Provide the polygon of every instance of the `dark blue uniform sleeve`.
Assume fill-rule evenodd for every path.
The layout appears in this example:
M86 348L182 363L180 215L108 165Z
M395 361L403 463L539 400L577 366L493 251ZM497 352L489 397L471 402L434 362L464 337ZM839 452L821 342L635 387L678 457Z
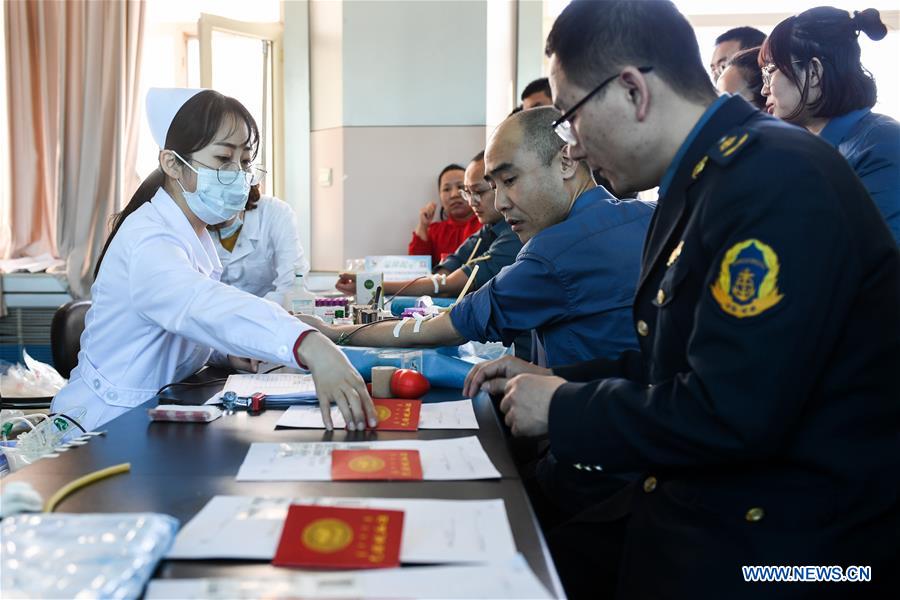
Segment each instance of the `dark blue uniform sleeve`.
M598 358L570 365L554 367L553 371L554 375L561 377L571 382L585 382L608 378L623 378L641 382L645 380L643 357L639 350L630 350L623 352L617 359Z
M783 156L752 173L773 174L769 177L744 178L711 190L699 221L706 264L699 276L704 283L697 305L683 308L695 312L693 328L686 335L688 370L650 386L639 381L617 378L562 385L553 397L549 417L549 432L553 451L560 460L596 463L608 471L639 471L660 465L689 467L745 460L761 460L778 451L796 420L803 418L805 404L815 399L815 386L828 356L826 351L842 333L835 325L852 307L860 272L859 242L841 224L846 215L829 184L828 163L818 168ZM739 318L727 312L712 293L728 250L750 239L760 240L776 253L779 269L776 284L781 301L756 315ZM791 167L786 171L777 167L778 160Z
M505 267L513 264L522 246L516 234L508 233L500 236L494 240L484 254L475 259L470 263L461 267L468 277L476 265L480 266L473 285L475 289L479 289L494 277Z
M896 242L900 245L900 127L893 126L871 133L857 154L846 157L862 182L887 223Z
M498 341L508 346L519 334L565 317L570 307L566 305L567 294L563 283L559 280L553 267L539 256L523 255L477 291L467 296L451 311L450 316L454 326L463 337L479 342Z
M433 268L434 273L441 268L445 269L451 273L459 269L465 262L471 254L475 245L480 238L480 232L477 232L466 239L457 249L454 253L448 256L440 263Z

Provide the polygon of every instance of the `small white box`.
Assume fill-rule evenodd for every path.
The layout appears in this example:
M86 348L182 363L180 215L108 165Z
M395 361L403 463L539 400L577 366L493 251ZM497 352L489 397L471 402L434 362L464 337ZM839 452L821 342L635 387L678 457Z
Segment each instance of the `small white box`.
M356 278L356 303L362 305L368 304L374 296L377 289L383 285L383 273L379 272L359 272Z

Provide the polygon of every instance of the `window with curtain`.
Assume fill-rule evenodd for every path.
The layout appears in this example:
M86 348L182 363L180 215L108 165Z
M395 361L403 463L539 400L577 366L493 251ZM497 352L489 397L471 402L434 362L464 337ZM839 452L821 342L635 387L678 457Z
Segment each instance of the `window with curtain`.
M151 87L204 87L201 77L201 49L198 26L202 14L245 23L252 29L254 24L279 23L281 19L281 0L258 0L249 5L243 0L155 0L148 4L147 18L148 28L141 83L141 98ZM264 161L270 173L263 183L272 187L278 174L273 173L272 158L276 151L273 147L277 126L273 95L274 72L271 43L231 32L213 31L211 50L213 54L211 88L239 99L250 110L260 127L264 146L260 149L259 160ZM138 144L137 171L143 179L158 166L158 149L147 126L143 102L139 109L142 113ZM270 188L263 193L273 193Z
M5 2L7 91L9 122L9 155L15 158L15 187L10 206L10 253L14 256L36 256L46 253L65 259L68 285L74 297L88 296L93 266L106 238L106 223L122 196L129 196L139 183L133 168L135 160L137 84L142 40L145 3L141 0L117 2Z
M0 118L0 260L8 258L11 238L10 229L10 183L9 126L9 118ZM9 115L7 99L6 36L5 10L0 10L0 115ZM2 316L2 299L0 299L0 316Z

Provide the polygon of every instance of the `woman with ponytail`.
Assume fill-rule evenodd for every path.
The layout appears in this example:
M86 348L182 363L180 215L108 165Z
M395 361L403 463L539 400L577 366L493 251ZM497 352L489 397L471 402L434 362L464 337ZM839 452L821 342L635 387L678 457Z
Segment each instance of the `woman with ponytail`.
M276 304L219 282L223 270L207 227L229 221L245 207L251 187L259 182L261 173L253 164L259 142L258 127L249 112L236 100L211 90L155 89L148 92L147 111L152 133L160 148L159 167L145 180L121 214L117 215L97 267L77 364L68 383L53 400L52 411L82 416L84 428L94 428L153 398L161 386L183 379L203 366L217 351L232 367L253 370L259 360L310 369L326 424L331 425L330 402L337 403L350 429L376 425L375 411L363 381L341 351L317 331L293 317Z
M762 94L767 97L766 108L770 114L805 128L837 148L853 168L882 214L896 241L900 244L900 123L889 117L871 112L878 96L874 77L861 64L858 37L861 32L873 40L882 40L888 31L876 9L868 9L852 14L832 7L817 7L787 19L777 25L762 46L759 59L763 77Z

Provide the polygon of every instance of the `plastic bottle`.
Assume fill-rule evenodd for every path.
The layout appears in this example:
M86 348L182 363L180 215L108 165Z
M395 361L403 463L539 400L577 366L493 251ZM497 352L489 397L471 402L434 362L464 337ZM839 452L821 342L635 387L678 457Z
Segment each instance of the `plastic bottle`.
M293 286L291 290L286 293L283 306L287 310L295 314L306 314L311 315L315 314L315 295L310 292L306 289L304 277L301 272L296 272Z

